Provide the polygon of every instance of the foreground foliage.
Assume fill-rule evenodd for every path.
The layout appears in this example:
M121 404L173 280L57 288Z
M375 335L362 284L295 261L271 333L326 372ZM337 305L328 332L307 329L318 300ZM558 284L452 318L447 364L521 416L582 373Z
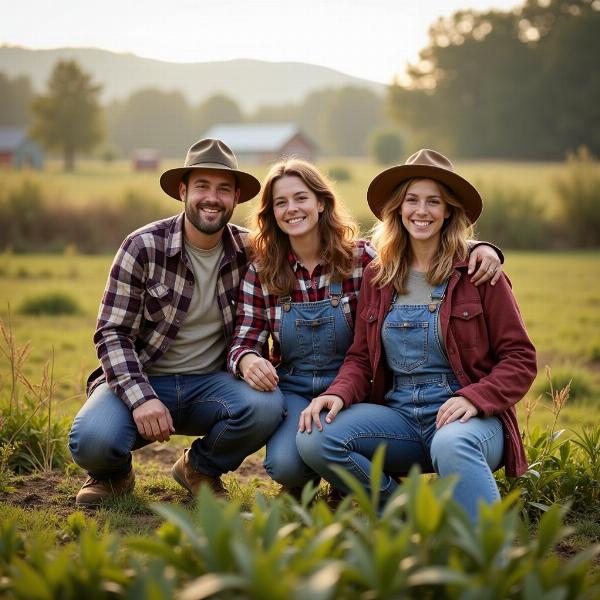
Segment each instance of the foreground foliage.
M598 545L563 561L550 551L570 532L562 523L565 509L555 504L541 518L536 536L530 538L520 518L514 492L494 507L482 507L479 524L474 528L460 508L451 501L452 480L427 481L415 469L381 511L377 492L369 497L356 480L348 479L354 490L354 499L346 498L334 512L322 501L311 504L316 491L307 487L299 504L286 495L269 502L258 495L250 512L242 512L238 503L218 501L208 489L203 489L193 510L167 505L153 507L166 521L153 535L122 539L112 533L99 531L94 521L77 512L70 516L60 537L65 544L57 549L44 542L28 538L9 521L0 525L0 591L8 598L138 598L195 600L209 597L277 599L380 598L489 598L556 598L592 600L600 595L600 572L589 572L593 559L600 551ZM373 487L377 490L383 455L380 451L374 461Z

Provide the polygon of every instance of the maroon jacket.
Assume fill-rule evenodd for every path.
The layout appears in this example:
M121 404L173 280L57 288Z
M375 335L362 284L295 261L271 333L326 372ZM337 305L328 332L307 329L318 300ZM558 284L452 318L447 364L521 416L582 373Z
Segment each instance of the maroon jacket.
M486 283L476 288L469 280L467 273L467 261L457 261L440 308L440 322L450 364L462 388L455 393L464 396L476 406L481 416L497 416L502 422L505 439L503 463L509 476L521 475L528 467L520 435L514 406L527 392L537 372L535 349L528 336L507 277L502 275L494 287ZM391 285L381 289L375 288L371 283L375 273L371 264L364 273L359 299L354 339L338 375L325 394L335 394L343 399L346 407L370 398L372 402L385 403L384 395L392 387L392 374L387 365L381 340L381 326L394 298Z

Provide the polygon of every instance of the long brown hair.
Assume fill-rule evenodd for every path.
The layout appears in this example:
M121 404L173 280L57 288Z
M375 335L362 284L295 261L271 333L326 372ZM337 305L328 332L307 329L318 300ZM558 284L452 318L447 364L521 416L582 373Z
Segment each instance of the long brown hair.
M372 262L377 272L372 281L374 285L381 288L391 283L398 294L403 294L406 290L406 282L412 257L409 233L403 225L400 208L405 198L406 193L411 184L425 178L412 178L401 183L393 193L389 201L384 207L381 214L382 221L373 228L372 242L378 253L378 257ZM434 180L439 188L442 199L447 205L450 213L441 230L440 242L427 274L427 280L432 285L438 285L451 275L454 258L465 259L468 252L467 239L474 239L474 231L466 216L464 209L448 187L439 181Z
M281 231L275 219L273 208L273 185L279 179L286 176L299 177L324 205L324 209L320 215L318 224L322 251L321 260L330 267L330 281L340 281L350 276L353 268L354 242L358 234L358 226L336 197L331 185L314 165L299 159L287 159L274 164L263 183L260 203L250 217L250 239L252 259L260 273L261 281L273 295L290 295L297 281L287 259L291 247L288 235Z

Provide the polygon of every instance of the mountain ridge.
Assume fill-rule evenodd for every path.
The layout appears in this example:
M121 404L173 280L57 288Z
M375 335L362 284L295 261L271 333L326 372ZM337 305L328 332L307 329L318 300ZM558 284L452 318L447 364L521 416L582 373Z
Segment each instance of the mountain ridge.
M206 62L180 63L141 57L131 53L121 53L95 48L59 48L40 50L5 45L0 47L0 71L11 77L25 75L29 77L36 92L43 91L54 64L59 60L76 59L85 71L89 72L95 82L103 86L101 97L103 102L126 99L131 93L143 88L154 87L167 91L180 91L190 103L197 103L215 93L223 93L231 97L246 111L252 111L262 104L277 105L300 102L312 91L328 88L339 88L347 86L365 87L381 95L385 92L386 86L380 83L352 76L328 67L298 62L273 62L244 58Z

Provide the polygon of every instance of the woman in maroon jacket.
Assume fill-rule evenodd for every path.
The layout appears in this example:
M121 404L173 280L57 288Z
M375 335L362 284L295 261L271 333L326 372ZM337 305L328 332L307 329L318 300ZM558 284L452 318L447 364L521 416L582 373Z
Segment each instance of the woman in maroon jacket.
M527 466L513 405L525 395L536 374L536 352L527 334L507 278L502 275L493 289L487 284L476 287L467 278L467 241L472 235L472 226L482 211L482 201L476 189L454 171L449 159L433 150L420 150L403 164L384 171L371 182L367 198L372 211L381 220L372 239L380 255L364 272L354 339L335 382L301 413L296 447L305 463L341 490L347 489L330 465L343 466L368 487L372 455L380 443L387 445L380 497L385 501L396 487L395 477L417 463L426 471L458 476L454 497L475 520L480 500L490 504L500 497L492 472L504 464L508 476L523 474Z

